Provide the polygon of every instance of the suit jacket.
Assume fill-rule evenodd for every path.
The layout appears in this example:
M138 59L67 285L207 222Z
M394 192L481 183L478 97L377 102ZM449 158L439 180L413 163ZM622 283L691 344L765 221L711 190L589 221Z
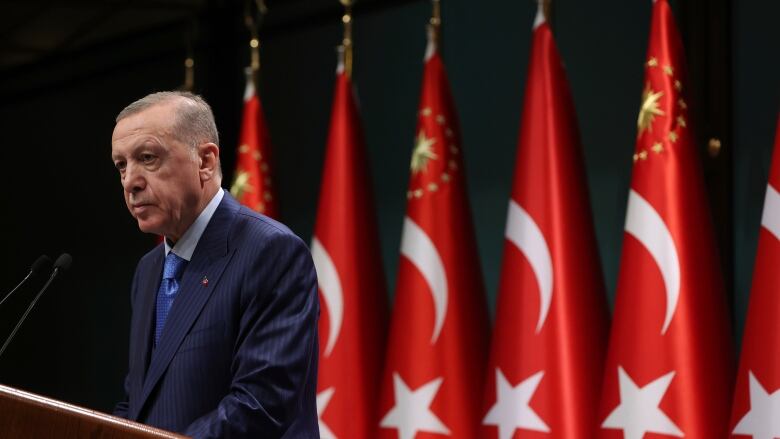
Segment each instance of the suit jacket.
M318 350L317 321L319 310L316 275L309 251L303 242L283 225L244 207L226 193L200 239L182 277L179 290L170 311L158 344L154 347L155 304L164 261L164 246L160 245L144 256L137 266L131 289L132 316L131 320L129 370L125 383L127 399L116 406L115 414L150 425L200 438L319 438L316 405L316 383Z

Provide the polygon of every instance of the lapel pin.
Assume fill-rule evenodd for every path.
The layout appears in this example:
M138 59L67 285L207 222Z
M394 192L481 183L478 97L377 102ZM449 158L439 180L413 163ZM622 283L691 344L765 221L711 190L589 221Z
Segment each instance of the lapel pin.
M205 287L208 286L209 281L208 280L206 276L205 275L201 281L201 285Z

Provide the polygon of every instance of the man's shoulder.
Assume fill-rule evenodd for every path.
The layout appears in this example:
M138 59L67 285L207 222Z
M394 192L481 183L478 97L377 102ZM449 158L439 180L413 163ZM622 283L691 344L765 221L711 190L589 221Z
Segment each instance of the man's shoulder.
M239 245L248 245L255 246L274 243L277 244L284 243L295 246L300 245L305 245L301 239L285 225L267 216L263 215L242 205L235 213L236 217L234 225L231 232L231 241Z
M231 264L238 270L249 270L253 279L274 284L279 281L280 276L285 277L292 272L296 274L289 279L297 278L304 282L316 292L316 276L311 254L305 243L286 226L275 220L244 207L236 211L236 217L228 237L228 251L235 252Z

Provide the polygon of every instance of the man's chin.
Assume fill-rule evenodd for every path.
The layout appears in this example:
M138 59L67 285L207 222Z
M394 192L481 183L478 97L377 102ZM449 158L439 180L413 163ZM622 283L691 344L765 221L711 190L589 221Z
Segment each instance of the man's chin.
M150 221L145 221L138 218L138 226L141 231L145 233L160 235L164 235L162 228L159 223Z

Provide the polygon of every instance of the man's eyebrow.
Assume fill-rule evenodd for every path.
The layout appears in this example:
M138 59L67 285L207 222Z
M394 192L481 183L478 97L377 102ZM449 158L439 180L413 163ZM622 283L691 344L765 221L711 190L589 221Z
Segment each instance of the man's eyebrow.
M148 137L140 140L132 146L135 148L144 147L155 147L163 145L162 141L156 137Z

